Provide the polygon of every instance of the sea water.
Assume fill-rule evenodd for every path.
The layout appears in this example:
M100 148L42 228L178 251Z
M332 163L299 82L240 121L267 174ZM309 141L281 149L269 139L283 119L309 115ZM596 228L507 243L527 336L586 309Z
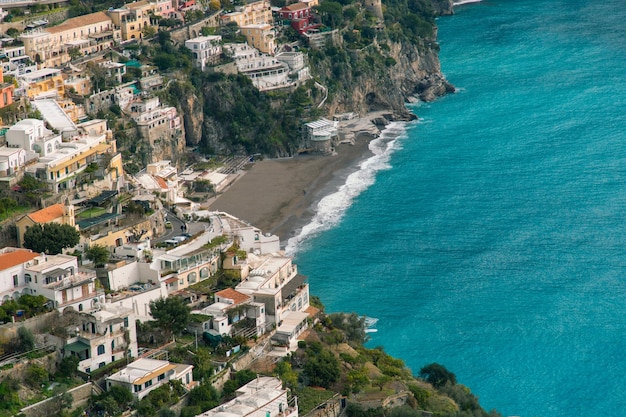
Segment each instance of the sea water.
M455 15L438 19L442 70L459 91L434 102L413 107L420 120L406 125L395 125L371 145L376 155L363 163L339 191L321 202L316 219L288 244L302 273L309 276L312 293L320 296L329 311L354 312L378 319L369 343L403 359L414 373L430 362L442 363L478 396L483 407L522 417L623 416L626 412L626 268L626 6L622 0L487 0L457 8Z

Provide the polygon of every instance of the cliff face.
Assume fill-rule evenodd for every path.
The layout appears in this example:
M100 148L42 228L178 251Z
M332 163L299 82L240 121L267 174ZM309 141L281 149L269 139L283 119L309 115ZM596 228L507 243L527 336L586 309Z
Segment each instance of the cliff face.
M438 97L454 91L454 87L446 81L441 73L438 56L438 47L435 42L425 47L404 42L388 42L383 52L380 44L374 44L365 51L350 51L350 58L345 63L345 69L339 73L341 84L345 86L340 89L336 89L328 104L328 110L331 114L353 111L363 114L370 111L391 110L400 118L411 118L405 106L406 101L413 101L417 98L423 101L433 101ZM337 75L337 69L327 63L320 72L323 79L330 80ZM372 62L371 56L382 52L386 57L384 63L377 65L366 65Z
M330 91L335 90L328 103L328 110L330 114L351 111L362 113L375 110L388 109L394 111L399 117L411 117L405 107L405 103L418 99L424 101L433 101L438 97L454 91L454 87L446 81L441 72L438 54L439 46L436 40L436 28L433 22L433 29L429 35L404 39L392 35L397 23L387 22L385 27L369 45L358 49L346 41L347 35L335 36L331 47L326 49L331 52L313 66L318 70L318 77L331 85ZM434 16L453 14L452 0L432 0L429 5Z
M394 114L397 119L410 119L415 117L405 107L405 103L417 100L430 101L455 90L441 75L434 17L452 13L452 0L416 0L412 3L387 3L388 11L394 7L386 24L378 23L377 27L364 25L362 16L336 32L323 49L309 49L309 66L316 84L311 82L293 92L259 93L245 77L239 75L203 74L184 87L177 83L170 87L183 116L187 146L201 146L205 152L214 154L237 153L260 153L271 157L293 155L299 148L301 123L321 116L349 112L364 114L371 111L385 110ZM403 23L395 22L408 13L414 18ZM320 110L317 106L327 94L327 99ZM403 7L414 7L406 14Z

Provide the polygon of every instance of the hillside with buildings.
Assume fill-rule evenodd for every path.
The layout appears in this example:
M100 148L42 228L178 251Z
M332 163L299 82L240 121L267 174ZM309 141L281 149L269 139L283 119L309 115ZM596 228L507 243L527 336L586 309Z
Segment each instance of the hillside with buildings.
M84 415L193 416L270 416L487 415L466 388L457 384L453 374L437 365L423 370L416 379L402 362L377 349L365 349L365 319L354 315L327 315L295 263L282 249L280 238L230 214L207 208L207 203L233 184L251 162L258 157L334 153L340 142L355 145L355 133L375 137L380 131L367 119L359 125L358 118L375 111L377 125L412 117L403 105L409 99L431 100L452 90L439 71L434 18L451 10L451 3L443 0L390 1L383 6L379 1L211 2L168 0L124 2L37 2L12 2L4 14L5 36L0 39L0 212L2 244L0 262L0 416Z

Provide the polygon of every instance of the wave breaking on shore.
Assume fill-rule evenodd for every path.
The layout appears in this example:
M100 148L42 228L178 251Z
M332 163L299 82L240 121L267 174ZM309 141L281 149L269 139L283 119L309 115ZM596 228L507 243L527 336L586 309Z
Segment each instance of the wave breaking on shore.
M346 181L337 191L322 198L317 205L311 222L304 226L297 235L289 239L285 248L286 254L293 255L299 251L307 241L322 232L330 229L339 223L346 211L351 205L355 198L374 183L376 174L380 171L392 168L388 161L395 150L400 148L399 139L406 138L407 122L392 122L381 132L380 136L369 143L369 148L374 155L359 163L358 169L347 177Z

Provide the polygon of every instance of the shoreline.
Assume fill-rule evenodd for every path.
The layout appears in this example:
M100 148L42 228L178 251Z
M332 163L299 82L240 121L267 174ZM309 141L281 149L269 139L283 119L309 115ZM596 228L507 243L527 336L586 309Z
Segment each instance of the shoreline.
M279 236L283 249L286 245L289 239L298 235L304 226L310 223L316 214L318 203L325 197L337 191L345 183L348 176L359 170L361 162L375 155L369 148L370 142L379 137L386 124L391 123L389 111L369 113L363 117L340 122L339 131L344 134L354 134L353 138L337 145L333 155L301 155L289 158L267 159L256 162L244 174L239 176L222 194L208 203L208 209L227 212L259 228L265 233L271 233Z

